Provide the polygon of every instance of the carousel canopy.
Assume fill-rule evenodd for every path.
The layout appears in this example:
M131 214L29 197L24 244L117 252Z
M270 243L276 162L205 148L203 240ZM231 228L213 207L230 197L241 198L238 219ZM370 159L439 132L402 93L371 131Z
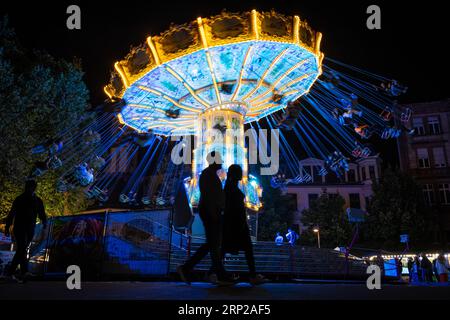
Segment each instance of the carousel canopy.
M122 61L117 62L110 83L104 89L108 95L122 98L127 102L118 117L121 122L139 131L151 131L157 134L168 135L195 134L195 121L202 112L218 109L232 109L244 115L245 123L254 121L286 107L287 103L295 100L307 93L321 72L321 64L323 56L320 52L320 33L315 33L297 16L287 17L274 12L258 13L254 11L242 14L225 13L206 19L199 18L194 22L180 26L174 26L159 36L148 38L146 44L136 48Z

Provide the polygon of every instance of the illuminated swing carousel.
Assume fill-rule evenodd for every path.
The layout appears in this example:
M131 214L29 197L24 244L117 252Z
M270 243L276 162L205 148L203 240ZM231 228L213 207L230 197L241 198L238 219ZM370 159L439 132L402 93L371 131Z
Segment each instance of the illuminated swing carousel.
M249 172L252 149L256 142L259 152L276 144L283 167L271 176L270 187L286 192L288 185L313 183L321 178L344 181L349 169L348 160L364 159L375 155L374 139L395 139L404 134L413 135L411 108L398 103L397 98L408 90L399 82L324 56L320 51L321 34L313 31L297 16L289 17L273 12L258 12L254 10L243 14L226 13L174 27L158 36L149 37L143 45L133 48L124 60L115 63L109 84L103 88L109 98L71 128L66 129L30 150L36 159L30 174L33 179L53 170L59 177L55 190L62 192L83 189L85 195L100 205L116 205L117 201L126 206L161 207L174 204L180 184L183 180L192 206L197 206L199 197L198 176L207 164L207 156L212 150L220 153L226 170L231 164L241 164L244 174L241 187L245 194L247 207L255 212L261 208L261 187L256 177ZM174 150L192 157L192 174L185 180L184 167L172 159ZM277 141L271 140L271 146L254 132L258 129L279 129ZM301 157L308 157L314 164L306 168L299 165ZM194 151L190 151L191 136L195 136ZM172 137L179 139L173 144L169 143ZM244 125L251 129L244 133Z
M32 176L39 176L52 169L62 173L56 189L62 192L84 187L86 196L104 204L109 200L115 189L120 188L119 202L126 205L143 206L154 205L163 206L172 203L177 184L183 177L183 167L165 157L170 154L169 138L176 137L181 139L173 148L181 146L183 155L190 154L187 136L196 138L192 158L192 175L184 180L191 204L195 207L199 201L198 176L207 164L207 156L212 150L220 153L226 170L232 163L242 165L244 176L241 186L246 196L246 206L255 212L261 208L261 187L257 178L249 173L249 146L245 141L244 125L251 129L281 129L276 142L284 168L271 177L270 186L285 192L289 184L314 183L315 177L332 175L342 181L349 170L348 160L366 158L376 155L370 139L396 139L402 134L414 135L411 125L411 109L396 102L408 89L399 82L324 56L320 51L321 34L315 32L297 16L289 17L273 12L253 11L241 14L223 12L219 15L172 27L161 35L148 37L144 45L133 48L124 60L115 63L110 82L103 89L110 99L94 110L94 119L75 130L68 129L53 140L36 147L35 153L48 156L44 161L37 161ZM299 157L308 157L316 163L309 171L299 165ZM162 183L155 180L145 182L147 176L163 175ZM139 153L144 153L134 169L131 164ZM254 133L253 139L261 149L263 144ZM300 144L296 148L291 142ZM128 170L129 176L123 174Z
M397 103L397 98L408 90L399 82L329 58L325 59L320 50L322 34L314 31L298 16L289 17L275 12L258 12L254 10L242 14L225 12L209 18L200 18L188 24L173 26L158 36L149 36L141 46L134 47L124 59L115 63L109 84L103 88L108 99L71 128L66 128L56 136L34 147L30 152L37 158L29 177L40 177L50 170L59 176L55 190L64 193L79 189L98 206L113 207L117 205L135 208L174 208L171 224L179 230L202 234L192 217L189 205L197 207L199 199L199 175L207 165L207 155L213 151L220 153L225 171L232 164L239 164L243 170L242 188L249 213L248 218L251 234L257 236L257 213L261 208L262 189L257 178L249 173L251 140L255 141L259 150L277 148L284 167L271 174L270 187L287 193L288 185L314 183L330 176L334 181L347 179L350 158L356 160L375 156L370 139L396 139L402 134L414 134L411 124L411 109ZM185 179L184 166L173 160L174 150L192 156L192 173ZM279 129L277 140L263 143L254 133L256 129ZM147 232L166 232L156 219ZM307 157L310 164L306 168L300 165L300 157ZM128 253L131 243L119 240L118 246L125 245ZM252 131L248 145L244 125ZM192 135L195 142L192 154L189 147ZM169 143L172 137L180 138L173 144ZM227 173L223 172L219 175L224 182ZM146 226L142 224L142 232L147 233ZM183 195L186 190L188 201Z
M233 164L241 165L244 173L242 187L246 195L247 208L258 211L261 206L260 198L262 190L256 178L249 174L247 152L244 142L244 125L257 121L285 108L308 92L322 72L323 55L320 51L321 34L313 31L308 24L297 16L289 17L273 12L258 12L254 10L243 14L224 13L208 18L200 18L189 24L174 26L159 36L148 37L145 45L133 49L125 59L115 63L110 83L103 89L110 99L122 99L124 103L117 115L119 122L141 133L150 133L161 136L179 136L194 135L196 139L192 165L192 176L185 181L192 206L198 204L198 175L207 166L206 155L212 151L218 151L224 160L224 169ZM223 132L232 130L233 134L225 134L220 142L216 135L207 132Z

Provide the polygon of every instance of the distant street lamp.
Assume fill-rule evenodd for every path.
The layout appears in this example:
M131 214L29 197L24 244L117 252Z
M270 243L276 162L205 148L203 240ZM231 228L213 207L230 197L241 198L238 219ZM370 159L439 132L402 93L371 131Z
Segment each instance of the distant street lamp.
M313 232L317 234L318 246L319 249L320 247L320 231L318 227L315 227L313 230Z

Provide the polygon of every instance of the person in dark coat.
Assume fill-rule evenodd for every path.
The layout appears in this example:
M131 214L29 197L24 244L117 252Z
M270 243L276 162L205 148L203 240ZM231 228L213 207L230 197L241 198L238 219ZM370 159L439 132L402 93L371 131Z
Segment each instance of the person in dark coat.
M436 265L438 258L439 257L435 258L432 262L432 267L433 273L435 277L437 282L439 282L439 276Z
M23 281L28 269L27 249L33 239L37 217L40 219L45 230L47 222L43 201L35 194L37 183L33 180L27 180L25 186L24 192L15 199L10 212L6 219L5 235L9 236L10 227L13 223L13 233L16 246L16 251L6 276L13 277L18 265L20 265L21 278L16 280Z
M222 285L229 285L234 283L227 276L220 253L222 224L222 212L224 205L224 196L221 181L217 175L217 171L222 168L222 160L220 154L213 151L207 157L209 166L201 172L199 183L200 192L199 207L199 215L203 223L205 231L206 241L185 263L177 268L177 271L183 281L189 284L188 275L193 269L209 252L212 263L212 268L217 276L217 284Z
M225 191L225 206L224 215L223 234L222 253L223 257L227 253L237 255L240 251L244 251L249 270L250 283L255 284L263 283L268 281L262 275L256 274L255 262L249 228L247 222L246 210L244 200L245 200L245 196L238 186L239 181L242 180L243 173L242 168L238 165L234 164L229 167L227 174L227 178L224 191Z
M397 275L400 281L401 279L402 281L403 262L402 264L401 258L395 258L396 267Z
M412 258L410 257L409 256L407 263L408 272L409 276L409 281L411 284L413 277L413 272L414 262Z
M433 266L431 262L426 255L427 254L422 254L421 267L422 273L422 277L423 281L429 282L433 282L433 276L432 278L433 270Z

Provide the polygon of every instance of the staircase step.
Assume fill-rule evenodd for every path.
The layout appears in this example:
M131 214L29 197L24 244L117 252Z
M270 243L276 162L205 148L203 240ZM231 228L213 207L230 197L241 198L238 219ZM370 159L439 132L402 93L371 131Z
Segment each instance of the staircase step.
M292 247L288 245L278 246L271 242L258 242L253 245L255 261L258 272L265 273L294 274L334 275L339 274L343 274L347 271L345 257L342 253L334 251L330 249L322 249L310 247ZM227 255L224 264L226 269L231 272L248 272L247 262L243 253L237 255ZM348 271L350 275L361 276L365 276L367 266L362 260L352 259L348 259ZM177 266L185 262L188 256L187 250L173 249L171 257L170 270L175 271ZM205 271L210 270L211 261L208 254L196 267L196 270ZM203 243L191 243L190 253L193 254Z

